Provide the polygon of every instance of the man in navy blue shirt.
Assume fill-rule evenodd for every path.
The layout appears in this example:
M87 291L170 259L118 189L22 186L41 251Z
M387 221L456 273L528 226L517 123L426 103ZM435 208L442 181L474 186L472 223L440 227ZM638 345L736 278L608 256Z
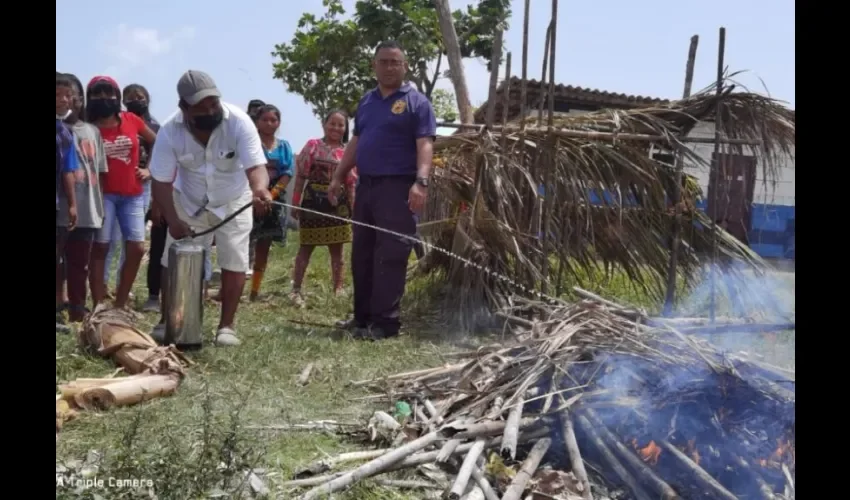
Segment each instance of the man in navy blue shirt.
M360 100L355 116L354 131L329 187L329 200L335 205L343 182L350 170L357 165L359 182L356 192L353 219L412 237L416 235L415 216L423 210L426 199L433 152L433 142L436 136L436 118L430 101L404 80L409 67L402 49L397 42L387 41L378 46L372 63L379 85ZM400 326L399 307L404 293L408 260L413 241L355 225L352 248L352 270L354 290L354 319L347 326L352 327L355 338L377 340L398 335Z

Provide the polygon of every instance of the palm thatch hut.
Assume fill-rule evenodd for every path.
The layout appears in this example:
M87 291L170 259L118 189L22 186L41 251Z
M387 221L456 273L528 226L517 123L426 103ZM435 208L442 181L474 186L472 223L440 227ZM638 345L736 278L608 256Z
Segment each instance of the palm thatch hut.
M719 105L721 113L720 133L728 153L757 155L764 180L775 176L779 159L792 153L795 142L794 113L779 102L759 94L734 91L734 85L724 82L719 97L713 86L683 100L671 101L557 86L555 95L566 109L556 110L554 131L535 126L535 116L518 116L521 106L542 116L543 91L533 92L535 81L528 85L529 102L518 106L519 80L503 81L497 96L496 116L504 116L509 125L485 130L463 131L438 139L435 149L437 168L421 231L425 240L510 279L495 279L491 273L480 273L439 252L428 252L418 269L435 274L448 283L451 303L462 306L502 306L508 297L522 289L543 288L558 295L567 276L580 285L598 270L624 270L633 285L660 301L664 295L673 220L677 209L685 219L679 259L679 273L686 286L695 284L701 275L701 258L712 250L711 219L694 208L701 189L686 175L679 207L670 204L676 180L675 167L651 154L658 150L682 154L686 165L711 168L689 145L688 132L701 122L714 116ZM742 263L750 269L763 270L766 263L743 243L721 229L716 245L722 261ZM568 113L584 105L587 113ZM476 117L482 119L484 106Z

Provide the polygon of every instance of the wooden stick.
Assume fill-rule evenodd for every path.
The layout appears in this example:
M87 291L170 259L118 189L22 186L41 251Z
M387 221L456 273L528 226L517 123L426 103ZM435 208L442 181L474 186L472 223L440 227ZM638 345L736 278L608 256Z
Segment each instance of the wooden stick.
M773 492L773 488L769 485L759 473L753 469L747 461L741 457L733 454L733 460L738 467L748 472L759 487L759 491L763 500L775 500L775 496Z
M435 450L412 455L380 472L391 472L419 466L428 463L434 462L440 450ZM281 487L287 487L314 486L323 484L349 473L350 471L336 473L299 480L293 480L282 483ZM538 429L521 434L519 440L523 443L529 442L536 439L548 436L552 432L548 427L543 427ZM475 443L470 442L462 444L455 449L453 456L460 455L469 451ZM490 449L498 447L501 443L501 436L489 439L484 449ZM473 478L475 478L477 473L473 471Z
M451 500L458 500L466 490L473 470L476 466L476 462L483 450L486 443L486 438L479 438L467 454L464 459L459 471L451 488L448 497Z
M467 493L460 500L487 500L483 491L480 486L476 485Z
M456 364L437 367L396 374L384 377L352 382L350 386L362 386L380 382L386 382L406 379L416 377L427 376L450 373L454 371L462 369L468 363L463 363Z
M373 459L383 455L390 451L389 449L379 449L375 450L371 450L343 453L336 456L318 460L301 469L294 474L294 479L303 479L306 477L314 477L330 470L337 465L346 462Z
M672 137L661 135L630 133L619 133L556 128L550 132L555 136L563 138L574 138L609 142L624 141L669 143L673 142L699 144L713 144L715 139L703 137ZM757 140L734 138L721 138L719 144L751 146L763 146L763 141ZM439 122L438 127L469 129L480 131L484 129L485 125L468 125L453 123ZM486 127L488 131L501 133L517 133L522 129L514 124L503 128L499 126ZM546 133L549 129L538 127L527 127L523 130L529 133Z
M621 459L625 461L644 483L650 486L663 500L677 500L681 498L675 490L671 487L662 479L633 452L627 449L622 443L605 425L592 409L586 409L586 416L599 432L610 448L617 452Z
M529 481L537 469L541 461L551 445L551 438L543 438L536 442L511 483L503 495L501 500L519 500Z
M313 363L309 363L302 371L298 378L297 383L301 386L305 386L308 382L310 376L313 369L314 365Z
M710 271L710 291L709 316L713 322L715 318L716 310L716 270L718 255L718 243L717 221L719 212L718 201L718 195L721 163L725 163L721 158L720 150L721 146L722 110L720 98L723 90L724 58L726 28L721 27L719 33L716 91L716 103L714 129L714 157L711 163L711 175L709 191L713 191L712 207L714 212L711 216L711 229L712 247ZM710 189L713 183L714 189Z
M311 500L323 494L330 494L349 487L362 479L372 476L383 471L389 467L414 453L427 447L442 438L440 432L434 431L393 450L343 475L317 487L305 493L301 500Z
M612 472L627 486L636 500L652 500L652 498L642 487L620 462L596 432L591 423L582 415L578 415L576 422L587 437L593 443L600 455L607 463Z
M490 484L483 472L483 469L487 466L483 456L479 456L476 467L472 471L472 476L478 487L482 490L485 500L500 500L499 496Z
M660 445L672 455L687 469L693 473L693 477L706 489L713 492L717 497L729 500L735 500L737 497L729 491L702 468L676 447L666 440L661 440Z
M681 212L678 208L681 198L681 191L684 167L684 156L681 151L676 151L675 164L676 173L672 203L674 208L674 215L671 240L671 246L667 280L667 285L663 315L667 316L671 315L675 297L675 293L682 222ZM695 60L699 39L698 35L693 35L691 39L688 54L683 95L683 99L687 99L690 95L694 72Z
M454 453L462 441L458 439L449 439L443 446L436 457L436 462L446 462Z
M585 500L592 500L592 496L590 483L576 439L574 429L571 413L565 410L561 412L563 423L563 431L565 443L569 456L572 470L583 487L582 496Z
M375 483L384 486L403 489L441 489L438 485L424 481L406 480L378 479L375 479Z
M516 403L510 410L504 429L502 445L500 452L501 456L506 459L510 458L511 460L515 459L520 418L522 414L524 405L524 397L519 397Z
M245 429L254 430L289 431L314 431L318 430L334 432L339 432L346 428L353 429L357 424L343 423L327 420L325 421L314 421L301 424L280 424L258 425L248 425L244 426Z

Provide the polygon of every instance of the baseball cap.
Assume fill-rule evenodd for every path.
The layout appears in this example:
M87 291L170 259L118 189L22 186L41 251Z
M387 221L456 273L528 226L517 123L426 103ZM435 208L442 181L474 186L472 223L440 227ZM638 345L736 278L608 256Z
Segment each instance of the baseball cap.
M182 75L177 85L178 96L189 105L193 106L202 100L208 97L221 97L221 94L212 78L205 72L194 70L190 70Z

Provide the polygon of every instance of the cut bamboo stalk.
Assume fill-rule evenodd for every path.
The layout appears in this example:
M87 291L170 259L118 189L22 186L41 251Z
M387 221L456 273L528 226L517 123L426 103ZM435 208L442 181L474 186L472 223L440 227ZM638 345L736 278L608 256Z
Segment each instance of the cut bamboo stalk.
M596 432L591 423L582 415L577 415L576 422L587 437L594 445L603 460L607 463L609 468L622 482L629 489L636 500L652 500L653 497L648 494L643 488L621 463Z
M520 418L522 414L524 405L524 398L520 397L510 411L504 429L502 446L500 452L501 456L506 459L509 458L512 460L516 458L516 448L519 429Z
M480 488L484 496L485 500L500 500L499 496L490 484L483 472L483 469L487 466L483 456L479 456L476 467L472 471L472 477L476 482L477 487Z
M410 456L380 472L391 472L419 466L427 463L431 463L435 461L438 454L439 450L418 453ZM349 473L349 471L330 474L304 479L287 481L281 484L282 487L303 487L321 485ZM520 435L520 442L525 443L550 435L551 431L547 426L542 428L527 432ZM475 445L471 442L462 444L456 448L452 455L457 456L467 452ZM501 436L489 439L485 448L490 449L498 447L501 443ZM475 471L472 476L475 477Z
M301 469L293 475L295 479L303 479L307 477L314 477L324 473L330 470L335 466L342 463L376 458L390 451L389 449L379 449L377 450L371 450L343 453L334 457L330 457L318 460Z
M483 450L486 443L486 439L480 437L466 455L449 493L448 499L453 500L458 500L466 490L473 470L476 466L477 460Z
M487 500L482 489L477 484L466 494L460 500Z
M462 441L458 439L450 439L442 446L435 460L442 463L447 461L451 457Z
M694 462L688 456L666 440L661 440L660 445L669 452L689 471L693 473L693 477L698 480L705 489L712 492L719 498L730 500L735 500L737 497L729 491L709 474L704 469Z
M721 140L722 118L721 96L723 91L724 59L725 51L725 41L726 31L722 26L719 31L718 61L717 66L716 96L714 130L714 145L713 160L711 164L711 176L710 185L714 185L712 205L714 212L711 217L711 238L712 246L710 270L709 317L714 322L716 311L716 269L718 257L718 241L717 222L719 209L718 204L718 194L721 165L726 165L721 153Z
M632 133L620 133L556 128L550 132L556 137L569 138L574 138L612 142L632 141L639 142L656 142L666 144L676 143L691 144L714 144L714 139L703 137L672 137L660 135ZM764 141L726 137L720 139L720 144L747 146L762 146ZM479 130L483 129L483 125L469 125L440 122L437 127ZM518 133L522 129L514 124L503 128L499 126L488 127L492 132L511 133ZM548 129L537 126L535 127L527 127L523 129L528 133L547 133Z
M330 494L349 487L362 479L378 474L394 464L408 457L412 454L429 446L442 438L441 434L435 431L427 434L387 453L343 475L317 487L305 493L302 500L311 500L323 494Z
M748 472L759 487L759 491L763 500L775 500L775 496L773 492L773 488L769 486L761 475L753 469L747 461L738 455L734 455L733 459L734 459L736 465Z
M664 316L669 316L672 312L674 303L678 263L678 256L680 245L680 236L682 224L682 219L679 207L681 199L681 187L684 170L684 157L681 151L676 151L675 162L676 173L672 203L674 208L674 215L671 240L670 260L668 268L667 287L663 312ZM690 95L694 72L695 60L699 38L697 34L691 37L686 67L683 99L687 99Z
M580 482L583 488L582 493L583 500L592 500L592 496L590 483L578 445L574 430L572 416L569 411L562 411L563 429L565 444L569 455L572 471Z
M613 449L619 456L632 470L638 474L638 478L643 480L641 484L646 484L652 488L663 500L678 500L681 498L673 488L662 479L633 452L627 449L622 443L607 427L598 417L592 409L586 409L586 416L595 427L609 447Z
M502 497L502 500L519 500L528 483L536 471L541 461L551 445L551 438L542 438L536 442L511 483Z
M463 368L467 363L465 362L456 364L437 367L396 374L384 377L358 381L352 382L350 386L362 386L372 384L379 382L387 382L417 377L448 373Z
M384 486L402 489L440 489L440 487L432 483L423 481L407 480L377 479L376 478L375 483Z

